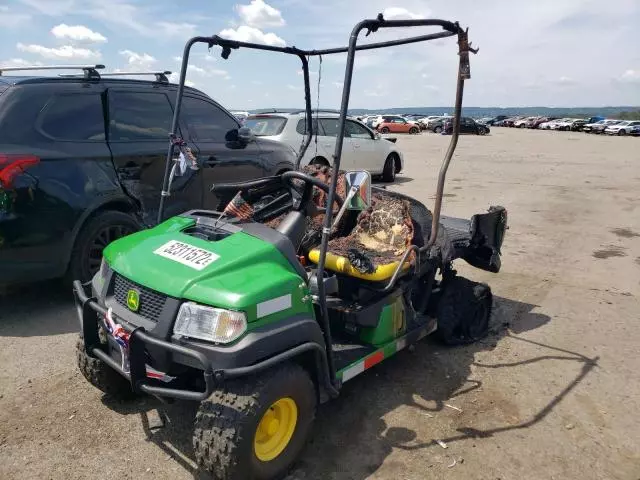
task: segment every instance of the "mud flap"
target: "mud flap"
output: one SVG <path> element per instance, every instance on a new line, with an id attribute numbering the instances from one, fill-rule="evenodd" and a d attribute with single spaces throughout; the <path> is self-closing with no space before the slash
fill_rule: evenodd
<path id="1" fill-rule="evenodd" d="M 501 206 L 491 206 L 487 213 L 474 215 L 471 219 L 471 242 L 465 253 L 464 258 L 467 262 L 477 268 L 496 273 L 501 269 L 501 248 L 507 227 L 507 210 Z"/>

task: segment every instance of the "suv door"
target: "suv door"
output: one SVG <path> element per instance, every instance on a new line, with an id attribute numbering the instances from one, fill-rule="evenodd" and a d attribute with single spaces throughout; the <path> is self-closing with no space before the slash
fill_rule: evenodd
<path id="1" fill-rule="evenodd" d="M 342 153 L 341 157 L 340 168 L 344 170 L 353 169 L 356 162 L 355 157 L 354 147 L 347 131 L 345 129 L 345 135 L 343 143 Z M 320 118 L 320 123 L 325 137 L 333 137 L 334 143 L 337 139 L 339 126 L 339 118 Z M 335 151 L 335 142 L 334 144 L 334 150 L 330 152 L 332 153 L 328 160 L 333 165 L 333 155 Z"/>
<path id="2" fill-rule="evenodd" d="M 261 157 L 259 143 L 255 141 L 245 143 L 237 141 L 237 131 L 240 126 L 237 120 L 214 103 L 202 97 L 184 96 L 181 113 L 181 122 L 187 129 L 199 161 L 202 166 L 202 176 L 204 189 L 203 208 L 213 210 L 218 209 L 221 201 L 228 198 L 222 198 L 210 192 L 210 187 L 215 183 L 238 182 L 262 177 L 268 175 L 268 171 L 264 161 Z"/>
<path id="3" fill-rule="evenodd" d="M 109 144 L 118 177 L 125 192 L 137 201 L 141 206 L 143 221 L 150 226 L 155 223 L 160 200 L 168 145 L 168 138 L 173 112 L 169 99 L 164 92 L 127 89 L 120 90 L 111 88 L 108 92 L 109 104 Z M 165 209 L 165 217 L 169 217 L 191 209 L 200 207 L 202 203 L 202 179 L 198 172 L 188 168 L 184 176 L 176 177 L 171 187 L 171 196 L 166 198 Z"/>
<path id="4" fill-rule="evenodd" d="M 354 148 L 353 161 L 349 168 L 356 170 L 367 170 L 373 173 L 380 173 L 382 166 L 381 162 L 376 158 L 376 149 L 377 143 L 372 133 L 358 122 L 351 120 L 346 120 L 346 133 L 349 137 L 353 148 Z"/>

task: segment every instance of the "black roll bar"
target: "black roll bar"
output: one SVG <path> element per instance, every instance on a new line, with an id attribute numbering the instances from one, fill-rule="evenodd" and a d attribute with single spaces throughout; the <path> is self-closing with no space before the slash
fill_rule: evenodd
<path id="1" fill-rule="evenodd" d="M 160 203 L 157 220 L 161 222 L 163 218 L 165 197 L 169 196 L 168 187 L 171 166 L 176 145 L 182 145 L 182 140 L 177 137 L 178 126 L 190 50 L 197 43 L 205 43 L 210 48 L 217 45 L 222 48 L 221 57 L 227 60 L 232 51 L 243 48 L 283 53 L 297 56 L 301 60 L 305 89 L 305 109 L 308 135 L 303 144 L 296 160 L 296 170 L 311 141 L 313 129 L 308 61 L 309 57 L 334 54 L 347 53 L 345 72 L 339 120 L 339 126 L 333 158 L 334 173 L 327 196 L 327 206 L 322 233 L 317 273 L 317 278 L 323 278 L 328 244 L 331 228 L 333 213 L 332 206 L 336 198 L 337 179 L 340 166 L 356 51 L 361 51 L 415 43 L 453 36 L 458 36 L 459 56 L 459 64 L 452 138 L 439 172 L 430 238 L 426 246 L 418 251 L 423 252 L 434 245 L 438 232 L 444 186 L 447 171 L 458 140 L 464 80 L 470 78 L 469 52 L 476 53 L 476 49 L 471 48 L 468 38 L 468 30 L 462 29 L 458 23 L 436 19 L 385 20 L 380 13 L 377 18 L 363 20 L 354 27 L 351 33 L 348 46 L 344 47 L 316 50 L 303 50 L 296 47 L 282 47 L 224 39 L 216 35 L 209 37 L 200 36 L 192 38 L 186 43 L 183 54 L 177 95 L 170 133 L 170 143 L 167 155 Z M 419 36 L 387 41 L 357 45 L 358 36 L 362 30 L 367 30 L 366 36 L 377 31 L 381 28 L 426 27 L 441 27 L 443 31 Z M 327 350 L 327 364 L 331 381 L 338 387 L 332 348 L 330 328 L 324 282 L 318 282 L 318 300 L 322 315 L 323 334 Z M 404 260 L 399 266 L 387 288 L 391 288 L 398 276 Z M 407 250 L 403 259 L 406 259 L 411 250 Z"/>

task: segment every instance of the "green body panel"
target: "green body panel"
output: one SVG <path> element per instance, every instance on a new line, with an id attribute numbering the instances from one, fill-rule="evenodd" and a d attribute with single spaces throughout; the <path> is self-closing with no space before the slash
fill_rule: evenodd
<path id="1" fill-rule="evenodd" d="M 271 244 L 242 232 L 236 233 L 218 241 L 209 241 L 181 233 L 184 229 L 194 224 L 194 220 L 186 217 L 174 217 L 153 228 L 124 237 L 110 244 L 104 251 L 104 256 L 110 267 L 123 276 L 141 285 L 170 296 L 189 300 L 202 304 L 245 312 L 250 329 L 278 320 L 300 314 L 305 314 L 315 318 L 306 284 L 285 257 Z M 216 254 L 218 258 L 200 271 L 153 252 L 171 240 L 179 241 Z M 262 317 L 257 318 L 257 305 L 263 302 L 291 294 L 291 307 Z"/>
<path id="2" fill-rule="evenodd" d="M 373 328 L 363 327 L 360 332 L 359 337 L 362 342 L 377 346 L 379 346 L 396 338 L 404 334 L 406 327 L 404 302 L 402 296 L 397 296 L 392 302 L 383 307 L 377 327 Z"/>

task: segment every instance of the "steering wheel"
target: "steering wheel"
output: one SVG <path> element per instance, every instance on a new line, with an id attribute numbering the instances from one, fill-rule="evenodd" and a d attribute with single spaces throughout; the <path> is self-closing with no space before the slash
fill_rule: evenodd
<path id="1" fill-rule="evenodd" d="M 267 211 L 274 210 L 270 215 L 285 211 L 289 208 L 298 211 L 304 211 L 308 216 L 322 212 L 313 203 L 313 187 L 317 188 L 328 194 L 331 186 L 310 175 L 297 171 L 288 171 L 278 175 L 244 182 L 220 183 L 212 185 L 210 191 L 219 194 L 234 194 L 240 191 L 244 192 L 277 189 L 277 185 L 283 185 L 290 190 L 291 200 L 289 206 L 286 200 L 279 196 L 259 209 Z M 334 200 L 340 207 L 343 203 L 343 199 L 336 194 Z M 302 192 L 299 184 L 294 183 L 295 179 L 302 182 Z"/>

